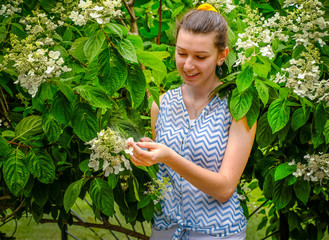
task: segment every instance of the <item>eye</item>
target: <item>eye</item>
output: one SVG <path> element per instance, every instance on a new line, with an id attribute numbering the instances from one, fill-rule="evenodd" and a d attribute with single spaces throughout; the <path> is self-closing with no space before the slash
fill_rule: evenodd
<path id="1" fill-rule="evenodd" d="M 187 55 L 186 54 L 181 52 L 178 52 L 178 55 L 183 56 Z"/>
<path id="2" fill-rule="evenodd" d="M 206 58 L 206 57 L 197 56 L 198 59 L 202 60 Z"/>

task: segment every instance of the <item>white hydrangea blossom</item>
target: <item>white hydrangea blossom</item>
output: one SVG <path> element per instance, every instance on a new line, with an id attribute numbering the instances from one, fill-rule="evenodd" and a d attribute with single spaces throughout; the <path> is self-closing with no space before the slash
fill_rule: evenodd
<path id="1" fill-rule="evenodd" d="M 153 200 L 155 205 L 156 204 L 165 198 L 169 198 L 168 191 L 169 193 L 172 189 L 170 181 L 170 179 L 166 177 L 161 178 L 163 179 L 153 179 L 153 182 L 148 182 L 144 184 L 147 188 L 147 190 L 143 193 L 147 195 L 152 195 L 156 197 L 157 198 Z"/>
<path id="2" fill-rule="evenodd" d="M 23 3 L 23 0 L 11 0 L 13 1 L 6 1 L 11 3 L 6 4 L 2 4 L 0 8 L 0 16 L 4 16 L 7 17 L 15 13 L 20 13 L 22 9 L 18 6 Z"/>
<path id="3" fill-rule="evenodd" d="M 229 13 L 236 8 L 236 7 L 232 1 L 233 0 L 207 0 L 206 2 L 212 5 L 218 10 L 222 10 L 226 13 L 228 14 Z"/>
<path id="4" fill-rule="evenodd" d="M 116 175 L 125 170 L 132 170 L 130 163 L 123 153 L 124 152 L 127 154 L 133 154 L 133 147 L 128 148 L 128 142 L 133 141 L 133 138 L 129 138 L 126 140 L 122 139 L 118 133 L 114 131 L 110 128 L 106 129 L 108 130 L 103 130 L 98 133 L 96 138 L 92 139 L 91 141 L 84 143 L 92 146 L 88 149 L 92 150 L 90 156 L 90 160 L 88 166 L 95 171 L 99 171 L 100 161 L 102 158 L 103 162 L 102 169 L 104 172 L 104 176 L 108 176 L 111 174 L 116 174 Z"/>
<path id="5" fill-rule="evenodd" d="M 288 164 L 291 165 L 297 165 L 296 171 L 292 174 L 296 177 L 303 177 L 304 180 L 312 182 L 318 182 L 321 184 L 325 181 L 329 181 L 329 153 L 324 154 L 322 153 L 318 153 L 320 154 L 316 154 L 310 155 L 308 154 L 304 156 L 304 159 L 308 162 L 305 164 L 299 162 L 296 164 L 294 160 L 290 163 Z"/>
<path id="6" fill-rule="evenodd" d="M 65 65 L 64 59 L 60 56 L 60 52 L 51 50 L 49 49 L 56 44 L 52 37 L 57 34 L 55 31 L 59 25 L 54 22 L 52 17 L 49 18 L 45 13 L 38 11 L 32 11 L 32 15 L 21 19 L 20 23 L 24 25 L 27 35 L 26 39 L 18 39 L 17 35 L 11 34 L 10 37 L 10 43 L 12 47 L 11 51 L 6 55 L 4 57 L 4 69 L 10 61 L 16 62 L 13 65 L 19 73 L 15 84 L 20 84 L 21 87 L 25 88 L 32 97 L 34 97 L 38 91 L 39 86 L 44 82 L 51 79 L 60 77 L 61 74 L 65 72 L 71 71 L 72 70 Z"/>
<path id="7" fill-rule="evenodd" d="M 95 3 L 90 0 L 84 1 L 80 0 L 79 4 L 71 12 L 68 17 L 77 25 L 82 26 L 86 24 L 89 20 L 93 20 L 100 24 L 104 24 L 110 22 L 111 18 L 120 16 L 124 13 L 120 9 L 116 9 L 121 7 L 121 0 L 105 0 Z"/>

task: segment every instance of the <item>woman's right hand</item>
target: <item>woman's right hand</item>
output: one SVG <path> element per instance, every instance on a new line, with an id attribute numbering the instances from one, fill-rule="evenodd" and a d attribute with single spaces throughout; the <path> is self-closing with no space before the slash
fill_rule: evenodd
<path id="1" fill-rule="evenodd" d="M 148 137 L 144 137 L 139 140 L 142 142 L 152 142 L 154 141 L 150 138 Z"/>

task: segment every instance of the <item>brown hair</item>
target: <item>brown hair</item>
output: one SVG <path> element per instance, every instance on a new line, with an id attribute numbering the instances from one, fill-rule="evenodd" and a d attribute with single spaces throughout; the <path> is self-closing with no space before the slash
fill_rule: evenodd
<path id="1" fill-rule="evenodd" d="M 212 11 L 200 10 L 194 9 L 185 14 L 181 21 L 177 23 L 176 40 L 180 30 L 183 29 L 186 31 L 196 34 L 200 34 L 215 33 L 215 40 L 214 44 L 220 52 L 224 51 L 228 44 L 228 26 L 226 21 L 222 15 L 216 12 Z"/>

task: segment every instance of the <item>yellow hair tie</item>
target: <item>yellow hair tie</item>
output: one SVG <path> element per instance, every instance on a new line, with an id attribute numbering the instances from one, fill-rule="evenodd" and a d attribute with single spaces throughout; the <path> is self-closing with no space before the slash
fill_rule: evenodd
<path id="1" fill-rule="evenodd" d="M 211 5 L 207 3 L 203 4 L 202 4 L 196 8 L 199 10 L 210 11 L 218 12 L 217 13 L 219 12 Z"/>

